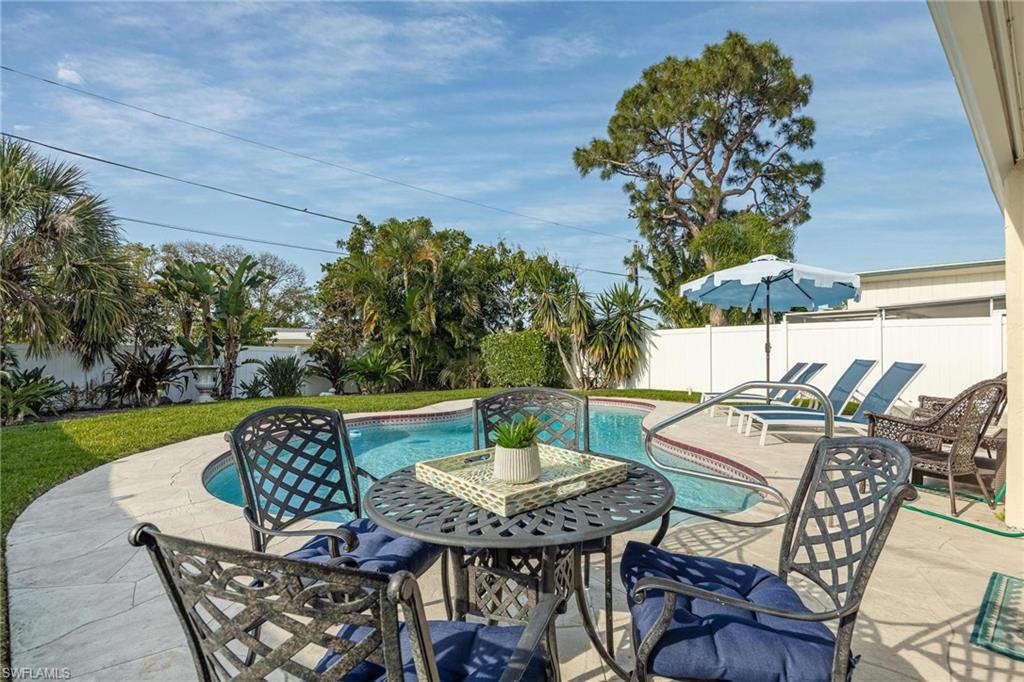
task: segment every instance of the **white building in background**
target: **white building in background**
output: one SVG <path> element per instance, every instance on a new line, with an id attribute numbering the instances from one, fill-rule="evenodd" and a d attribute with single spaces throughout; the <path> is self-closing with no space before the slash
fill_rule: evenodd
<path id="1" fill-rule="evenodd" d="M 891 319 L 914 319 L 984 317 L 1003 314 L 1006 307 L 1006 276 L 1005 259 L 989 260 L 898 268 L 861 272 L 861 295 L 859 301 L 850 301 L 844 309 L 811 313 L 792 313 L 786 317 L 791 322 L 868 319 L 881 315 Z"/>

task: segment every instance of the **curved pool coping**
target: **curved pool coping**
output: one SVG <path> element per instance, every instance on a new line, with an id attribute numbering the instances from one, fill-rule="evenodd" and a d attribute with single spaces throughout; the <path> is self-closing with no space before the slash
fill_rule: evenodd
<path id="1" fill-rule="evenodd" d="M 767 479 L 755 470 L 722 455 L 658 433 L 654 439 L 660 449 L 669 454 L 711 470 L 716 473 L 761 484 L 767 484 Z M 346 427 L 433 423 L 458 419 L 472 414 L 472 407 L 453 410 L 416 413 L 389 413 L 365 415 L 344 420 Z M 658 405 L 635 399 L 591 397 L 589 403 L 628 409 L 643 410 L 649 415 Z M 211 479 L 233 463 L 231 451 L 227 451 L 217 456 L 206 465 L 202 472 L 202 486 L 208 490 L 207 484 Z M 648 433 L 650 428 L 646 416 L 641 425 L 644 434 Z"/>

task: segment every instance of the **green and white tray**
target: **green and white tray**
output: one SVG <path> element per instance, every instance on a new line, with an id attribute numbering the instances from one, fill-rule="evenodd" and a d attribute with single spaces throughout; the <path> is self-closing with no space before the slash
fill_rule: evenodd
<path id="1" fill-rule="evenodd" d="M 493 475 L 494 447 L 450 456 L 417 462 L 415 466 L 415 475 L 418 480 L 490 511 L 507 517 L 619 483 L 627 479 L 627 462 L 578 452 L 545 444 L 538 444 L 542 472 L 537 481 L 525 484 L 511 484 L 495 479 Z"/>

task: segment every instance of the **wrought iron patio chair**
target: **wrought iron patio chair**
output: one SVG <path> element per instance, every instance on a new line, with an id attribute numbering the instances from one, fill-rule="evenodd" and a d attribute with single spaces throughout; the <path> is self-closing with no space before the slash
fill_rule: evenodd
<path id="1" fill-rule="evenodd" d="M 819 438 L 797 488 L 782 538 L 777 575 L 761 568 L 717 559 L 674 554 L 651 545 L 630 541 L 619 563 L 629 602 L 636 664 L 633 679 L 644 680 L 651 674 L 675 679 L 740 680 L 820 679 L 847 680 L 856 661 L 850 651 L 854 627 L 864 592 L 902 502 L 917 496 L 909 481 L 912 460 L 905 446 L 886 439 L 864 437 Z M 793 573 L 802 576 L 821 589 L 833 607 L 822 612 L 809 610 L 787 581 Z M 838 621 L 837 633 L 823 624 L 828 621 Z"/>
<path id="2" fill-rule="evenodd" d="M 443 553 L 441 547 L 386 532 L 367 519 L 359 517 L 361 506 L 359 476 L 374 480 L 369 473 L 356 466 L 343 416 L 339 411 L 306 407 L 274 407 L 251 414 L 225 435 L 230 444 L 245 499 L 244 518 L 249 525 L 253 550 L 263 552 L 272 538 L 311 537 L 300 549 L 286 554 L 289 558 L 320 562 L 339 558 L 353 567 L 384 572 L 407 570 L 419 576 Z M 340 513 L 354 516 L 336 528 L 294 529 L 293 525 L 328 513 Z"/>
<path id="3" fill-rule="evenodd" d="M 389 575 L 332 564 L 314 564 L 162 534 L 153 524 L 138 524 L 128 536 L 132 546 L 146 547 L 185 634 L 200 681 L 285 679 L 322 680 L 457 682 L 468 679 L 535 680 L 556 676 L 549 655 L 557 597 L 538 603 L 529 626 L 499 627 L 448 621 L 427 621 L 417 582 L 411 572 L 401 571 Z"/>
<path id="4" fill-rule="evenodd" d="M 919 413 L 909 418 L 867 413 L 870 435 L 896 440 L 907 446 L 913 456 L 913 473 L 916 481 L 925 475 L 944 476 L 948 481 L 951 513 L 958 517 L 955 492 L 956 479 L 968 476 L 974 477 L 990 507 L 995 505 L 994 499 L 974 458 L 996 414 L 1006 403 L 1006 382 L 1002 380 L 986 380 L 968 388 L 929 416 Z"/>
<path id="5" fill-rule="evenodd" d="M 589 401 L 586 396 L 578 396 L 558 389 L 526 387 L 508 390 L 473 401 L 474 449 L 494 446 L 497 426 L 502 423 L 533 415 L 537 417 L 541 429 L 538 439 L 543 442 L 567 449 L 584 452 L 590 452 Z M 609 651 L 613 651 L 612 584 L 612 547 L 610 537 L 582 544 L 584 582 L 590 583 L 591 555 L 602 554 L 604 563 L 604 591 L 606 637 Z"/>

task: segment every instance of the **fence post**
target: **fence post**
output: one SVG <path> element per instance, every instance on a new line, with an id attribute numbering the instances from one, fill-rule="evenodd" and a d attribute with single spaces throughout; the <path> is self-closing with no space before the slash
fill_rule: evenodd
<path id="1" fill-rule="evenodd" d="M 705 392 L 714 392 L 713 377 L 713 331 L 712 333 L 713 328 L 710 324 L 705 326 L 707 339 L 706 338 L 708 352 L 707 353 L 707 387 Z"/>
<path id="2" fill-rule="evenodd" d="M 1007 371 L 1003 346 L 1003 319 L 1006 312 L 993 309 L 990 312 L 990 332 L 991 337 L 990 344 L 992 361 L 990 365 L 991 369 L 988 375 L 995 376 Z"/>

